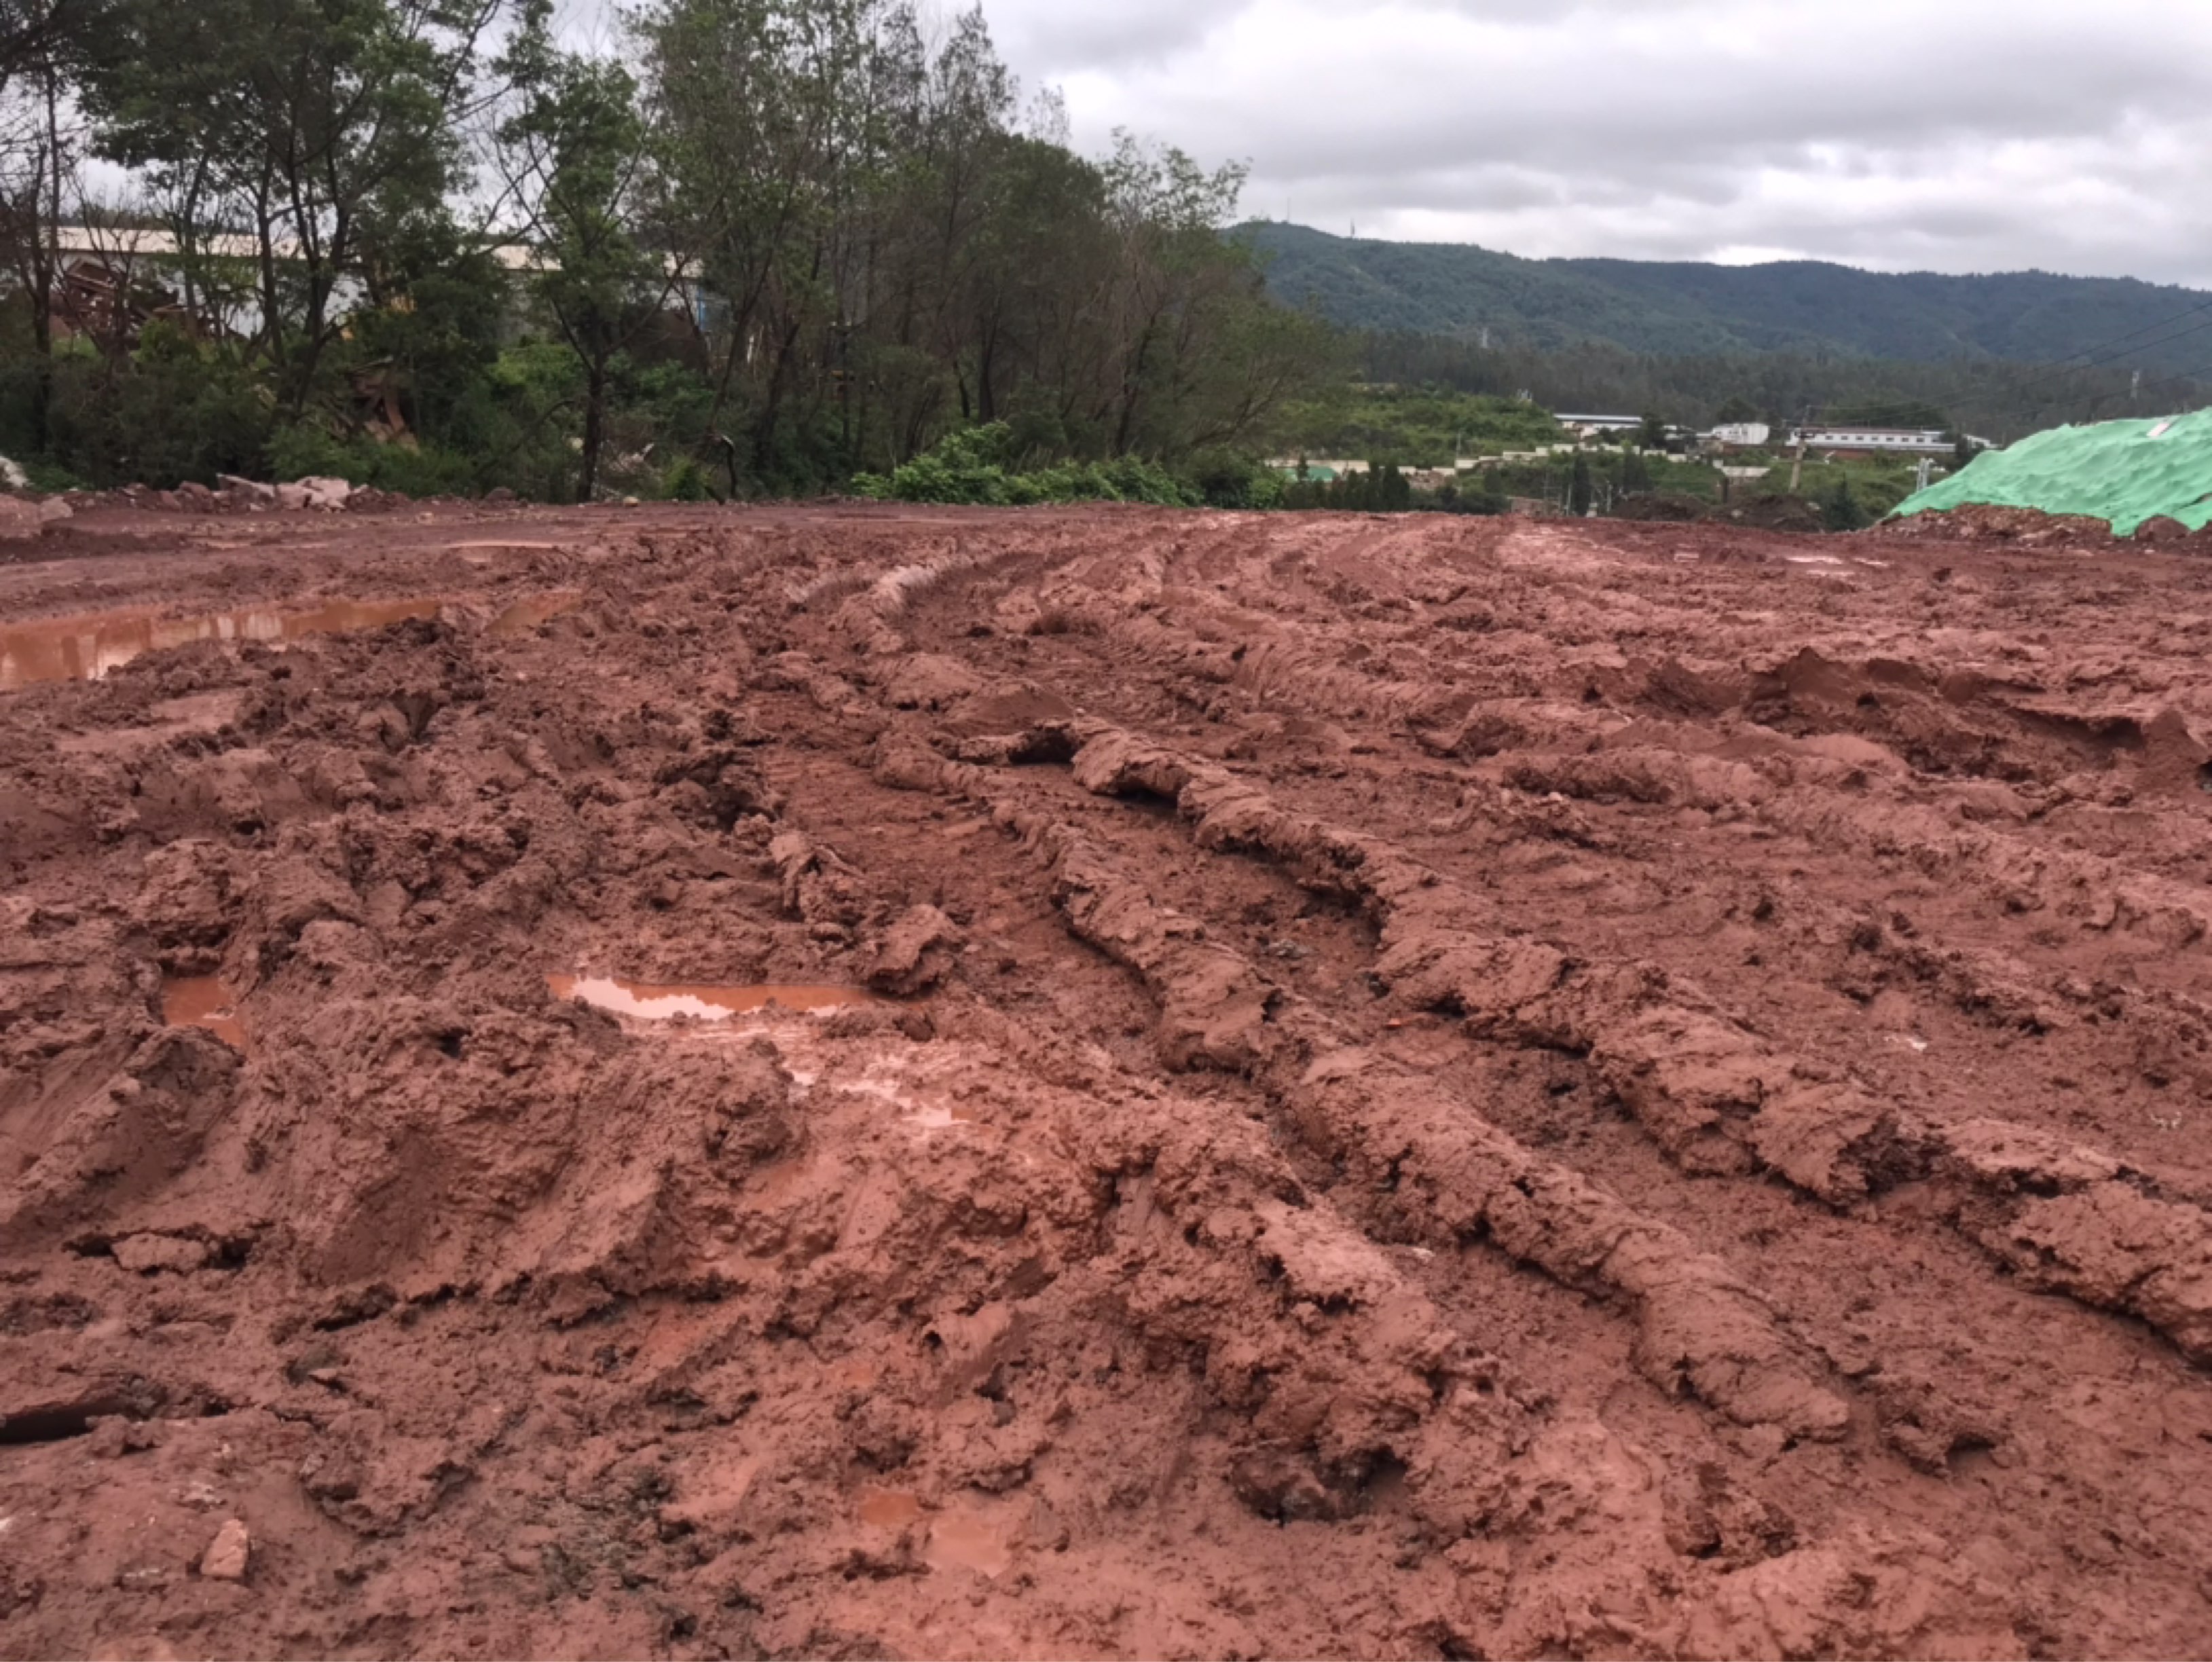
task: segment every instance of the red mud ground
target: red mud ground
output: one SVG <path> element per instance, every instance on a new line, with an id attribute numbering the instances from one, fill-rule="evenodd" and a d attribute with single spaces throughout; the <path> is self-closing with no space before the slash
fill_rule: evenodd
<path id="1" fill-rule="evenodd" d="M 2207 567 L 2160 550 L 1438 519 L 822 510 L 212 519 L 87 514 L 0 568 L 0 656 L 64 651 L 21 623 L 117 608 L 185 643 L 0 702 L 0 1654 L 196 1655 L 2181 1655 L 2212 1652 L 2212 1032 Z M 556 1000 L 549 974 L 691 985 L 872 986 L 870 1003 L 656 1022 Z M 166 979 L 223 979 L 246 1047 L 163 1020 Z M 288 613 L 428 597 L 435 615 L 264 645 Z"/>

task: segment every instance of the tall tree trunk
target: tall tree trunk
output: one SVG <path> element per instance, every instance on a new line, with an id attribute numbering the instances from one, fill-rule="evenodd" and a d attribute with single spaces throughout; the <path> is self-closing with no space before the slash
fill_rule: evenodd
<path id="1" fill-rule="evenodd" d="M 593 500 L 597 487 L 599 460 L 605 440 L 605 410 L 608 375 L 608 354 L 601 353 L 592 355 L 587 369 L 578 500 L 587 504 Z"/>
<path id="2" fill-rule="evenodd" d="M 31 414 L 34 445 L 42 453 L 50 448 L 54 367 L 52 354 L 55 288 L 62 253 L 60 246 L 61 193 L 64 165 L 58 118 L 61 93 L 58 76 L 50 63 L 44 70 L 45 130 L 45 164 L 33 185 L 30 255 L 32 324 L 35 363 Z"/>

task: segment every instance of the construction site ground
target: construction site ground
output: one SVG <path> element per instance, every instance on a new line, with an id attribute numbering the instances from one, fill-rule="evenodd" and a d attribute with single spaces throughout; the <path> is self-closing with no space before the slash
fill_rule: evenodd
<path id="1" fill-rule="evenodd" d="M 2212 1652 L 2211 612 L 2203 562 L 2153 547 L 1511 519 L 825 506 L 186 516 L 90 509 L 0 566 L 0 1656 L 2175 1656 Z"/>

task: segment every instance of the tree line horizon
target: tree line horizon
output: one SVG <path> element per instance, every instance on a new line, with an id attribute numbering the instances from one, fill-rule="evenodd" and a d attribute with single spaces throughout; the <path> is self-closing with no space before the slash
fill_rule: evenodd
<path id="1" fill-rule="evenodd" d="M 1849 394 L 1912 396 L 1894 369 L 1668 361 L 1597 351 L 1546 355 L 1341 330 L 1269 293 L 1264 262 L 1237 217 L 1247 169 L 1118 132 L 1104 156 L 1078 155 L 1056 94 L 1024 94 L 975 4 L 930 32 L 913 0 L 649 0 L 622 14 L 613 51 L 579 51 L 562 41 L 544 0 L 0 0 L 0 253 L 13 280 L 0 307 L 0 448 L 47 480 L 91 486 L 327 472 L 420 496 L 512 490 L 556 502 L 611 494 L 750 497 L 884 488 L 962 434 L 988 433 L 945 454 L 1051 492 L 1194 495 L 1242 503 L 1267 495 L 1261 460 L 1350 431 L 1397 442 L 1364 416 L 1360 382 L 1415 378 L 1470 396 L 1465 419 L 1518 429 L 1512 394 L 1634 393 L 1633 409 L 1711 410 L 1734 394 L 1796 396 L 1821 376 Z M 175 240 L 159 268 L 125 262 L 115 295 L 70 269 L 60 231 L 98 221 L 161 228 Z M 132 195 L 103 202 L 94 181 L 121 171 Z"/>

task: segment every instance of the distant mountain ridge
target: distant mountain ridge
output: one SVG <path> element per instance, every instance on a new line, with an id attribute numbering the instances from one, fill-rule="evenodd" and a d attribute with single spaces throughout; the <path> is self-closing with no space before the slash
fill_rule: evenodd
<path id="1" fill-rule="evenodd" d="M 2072 277 L 2034 271 L 1972 276 L 1875 273 L 1810 260 L 1743 266 L 1596 258 L 1531 260 L 1472 246 L 1345 239 L 1304 227 L 1265 221 L 1243 227 L 1268 258 L 1267 282 L 1279 299 L 1292 306 L 1309 303 L 1344 327 L 1470 337 L 1487 327 L 1494 344 L 1554 349 L 1598 341 L 1634 352 L 1678 355 L 1790 351 L 1936 363 L 1961 357 L 2042 363 L 2136 339 L 2117 362 L 2160 375 L 2201 373 L 2212 367 L 2212 294 L 2129 279 Z M 2172 319 L 2201 304 L 2202 315 Z"/>

